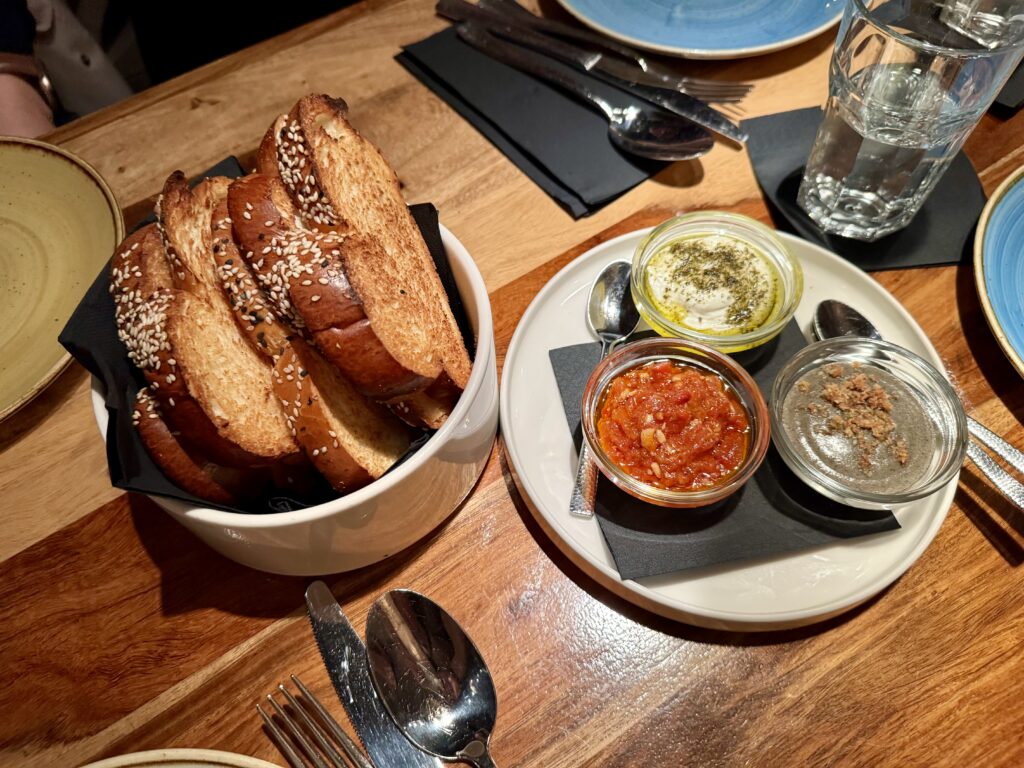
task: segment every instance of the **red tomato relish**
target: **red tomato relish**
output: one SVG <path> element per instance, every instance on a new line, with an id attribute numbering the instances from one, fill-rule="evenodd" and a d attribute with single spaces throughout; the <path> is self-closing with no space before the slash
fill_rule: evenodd
<path id="1" fill-rule="evenodd" d="M 679 491 L 709 490 L 721 485 L 741 466 L 749 450 L 750 425 L 748 415 L 736 394 L 719 375 L 693 366 L 667 360 L 659 360 L 630 369 L 615 377 L 606 388 L 598 410 L 597 429 L 600 443 L 609 458 L 625 472 L 643 483 L 663 489 Z"/>

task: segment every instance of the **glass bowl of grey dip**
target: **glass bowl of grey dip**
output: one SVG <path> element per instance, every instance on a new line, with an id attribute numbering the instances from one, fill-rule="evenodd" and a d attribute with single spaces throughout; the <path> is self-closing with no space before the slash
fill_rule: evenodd
<path id="1" fill-rule="evenodd" d="M 632 261 L 631 293 L 643 320 L 661 336 L 676 337 L 707 344 L 721 352 L 730 353 L 752 348 L 773 339 L 793 316 L 803 294 L 803 274 L 800 264 L 773 230 L 746 216 L 722 212 L 700 212 L 673 217 L 650 232 L 637 247 Z"/>
<path id="2" fill-rule="evenodd" d="M 801 350 L 777 373 L 772 386 L 769 409 L 774 443 L 783 460 L 798 477 L 823 495 L 850 506 L 869 509 L 892 508 L 932 494 L 951 480 L 963 464 L 967 442 L 966 416 L 959 398 L 943 374 L 919 356 L 890 342 L 862 338 L 844 337 L 814 343 Z"/>

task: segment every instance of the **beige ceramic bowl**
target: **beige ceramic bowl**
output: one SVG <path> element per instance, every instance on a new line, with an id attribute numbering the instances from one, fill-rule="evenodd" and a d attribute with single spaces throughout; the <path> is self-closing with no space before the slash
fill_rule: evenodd
<path id="1" fill-rule="evenodd" d="M 115 197 L 100 175 L 81 159 L 63 149 L 39 141 L 0 136 L 0 318 L 0 420 L 33 398 L 58 375 L 71 358 L 56 339 L 72 312 L 124 234 L 124 221 Z"/>

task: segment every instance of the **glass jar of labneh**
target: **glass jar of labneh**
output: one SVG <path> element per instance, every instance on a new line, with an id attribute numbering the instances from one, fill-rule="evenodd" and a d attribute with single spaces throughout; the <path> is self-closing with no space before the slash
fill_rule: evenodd
<path id="1" fill-rule="evenodd" d="M 746 216 L 722 212 L 701 212 L 674 217 L 657 227 L 639 244 L 632 261 L 631 292 L 642 318 L 660 335 L 702 342 L 724 352 L 736 352 L 755 347 L 774 338 L 791 319 L 802 297 L 804 276 L 800 265 L 773 230 Z"/>

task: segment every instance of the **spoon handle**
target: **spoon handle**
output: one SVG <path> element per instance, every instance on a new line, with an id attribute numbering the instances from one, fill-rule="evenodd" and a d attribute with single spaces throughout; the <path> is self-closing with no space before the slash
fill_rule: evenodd
<path id="1" fill-rule="evenodd" d="M 475 22 L 468 21 L 458 24 L 457 33 L 460 38 L 487 55 L 512 67 L 545 80 L 590 103 L 611 119 L 613 112 L 612 107 L 588 87 L 585 78 L 545 64 L 542 56 L 534 56 L 516 45 L 496 36 L 490 29 Z M 439 9 L 453 5 L 449 2 L 439 3 Z M 467 4 L 472 12 L 477 10 L 476 6 Z"/>
<path id="2" fill-rule="evenodd" d="M 970 434 L 1003 459 L 1019 472 L 1024 473 L 1024 453 L 969 416 L 967 420 Z"/>
<path id="3" fill-rule="evenodd" d="M 1024 486 L 1009 474 L 974 442 L 970 441 L 967 446 L 967 455 L 975 465 L 997 489 L 1019 509 L 1024 510 Z"/>
<path id="4" fill-rule="evenodd" d="M 594 516 L 594 500 L 595 502 L 598 470 L 590 455 L 590 450 L 586 440 L 582 440 L 575 482 L 569 505 L 570 515 L 588 520 Z"/>
<path id="5" fill-rule="evenodd" d="M 457 760 L 468 762 L 478 768 L 498 768 L 488 753 L 486 743 L 478 740 L 474 740 L 467 745 L 456 757 Z"/>

